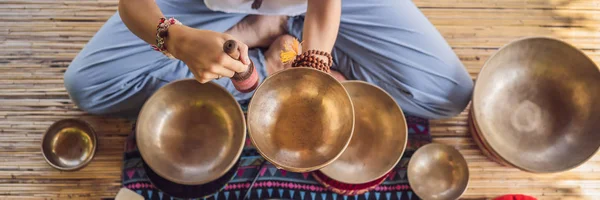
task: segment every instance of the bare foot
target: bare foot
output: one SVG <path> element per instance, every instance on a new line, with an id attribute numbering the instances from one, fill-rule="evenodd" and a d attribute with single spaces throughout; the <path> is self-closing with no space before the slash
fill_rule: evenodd
<path id="1" fill-rule="evenodd" d="M 291 63 L 284 64 L 281 62 L 280 55 L 281 51 L 284 50 L 284 45 L 289 44 L 291 44 L 295 38 L 293 36 L 285 34 L 275 39 L 275 41 L 271 44 L 269 48 L 265 53 L 264 55 L 265 55 L 267 74 L 270 75 L 278 71 L 283 70 L 289 68 L 291 68 Z"/>
<path id="2" fill-rule="evenodd" d="M 334 70 L 330 70 L 330 74 L 340 82 L 347 80 L 345 76 L 339 72 Z"/>
<path id="3" fill-rule="evenodd" d="M 231 35 L 243 42 L 250 48 L 262 48 L 267 47 L 279 36 L 285 34 L 285 26 L 287 23 L 288 16 L 276 16 L 254 15 L 249 15 L 233 27 L 225 32 L 226 33 Z"/>

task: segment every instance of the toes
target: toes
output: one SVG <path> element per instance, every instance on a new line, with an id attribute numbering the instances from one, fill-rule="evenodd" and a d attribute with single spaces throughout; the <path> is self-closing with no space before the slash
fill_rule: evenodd
<path id="1" fill-rule="evenodd" d="M 337 71 L 333 70 L 332 71 L 331 69 L 330 74 L 339 81 L 341 82 L 347 80 L 347 79 L 344 75 Z"/>
<path id="2" fill-rule="evenodd" d="M 275 39 L 275 41 L 270 45 L 269 50 L 272 49 L 277 50 L 277 52 L 280 52 L 280 50 L 284 50 L 286 45 L 288 45 L 292 43 L 294 40 L 296 38 L 290 35 L 286 34 L 284 35 L 282 35 Z"/>
<path id="3" fill-rule="evenodd" d="M 295 39 L 293 36 L 289 35 L 282 35 L 275 39 L 271 44 L 268 49 L 265 53 L 265 60 L 267 61 L 267 65 L 266 67 L 269 75 L 278 71 L 291 67 L 291 65 L 289 64 L 285 64 L 281 63 L 280 54 L 282 50 L 283 52 L 285 44 L 291 42 Z"/>
<path id="4" fill-rule="evenodd" d="M 276 38 L 273 42 L 269 47 L 267 51 L 268 52 L 275 52 L 275 53 L 279 54 L 280 51 L 285 49 L 285 45 L 288 43 L 290 43 L 295 39 L 293 36 L 289 35 L 285 34 L 287 35 L 282 35 Z"/>

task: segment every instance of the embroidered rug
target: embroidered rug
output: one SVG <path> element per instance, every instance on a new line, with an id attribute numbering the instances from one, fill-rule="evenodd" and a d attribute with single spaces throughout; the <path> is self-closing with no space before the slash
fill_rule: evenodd
<path id="1" fill-rule="evenodd" d="M 232 200 L 243 199 L 245 194 L 258 172 L 259 176 L 249 195 L 249 199 L 283 199 L 306 200 L 415 200 L 419 199 L 409 187 L 406 169 L 409 159 L 417 148 L 431 142 L 428 120 L 407 115 L 407 122 L 409 131 L 407 148 L 400 162 L 381 185 L 368 192 L 358 195 L 348 196 L 340 195 L 328 190 L 316 181 L 310 173 L 293 173 L 278 169 L 268 162 L 260 169 L 263 159 L 253 146 L 248 137 L 240 159 L 240 165 L 234 178 L 220 192 L 202 199 L 217 200 Z M 178 199 L 168 195 L 154 187 L 146 175 L 141 157 L 135 142 L 135 126 L 128 138 L 125 147 L 122 180 L 123 186 L 134 191 L 150 200 L 169 200 Z"/>

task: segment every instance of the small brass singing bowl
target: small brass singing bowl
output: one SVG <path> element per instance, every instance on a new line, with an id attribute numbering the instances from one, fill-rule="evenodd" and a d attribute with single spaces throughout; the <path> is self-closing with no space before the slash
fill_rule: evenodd
<path id="1" fill-rule="evenodd" d="M 401 109 L 394 99 L 386 92 L 377 86 L 361 81 L 346 81 L 341 83 L 346 89 L 350 95 L 353 103 L 355 115 L 355 129 L 350 143 L 342 155 L 332 163 L 320 170 L 325 175 L 337 181 L 350 184 L 360 184 L 370 182 L 378 179 L 382 177 L 392 170 L 400 160 L 405 150 L 407 142 L 407 127 L 405 117 Z"/>
<path id="2" fill-rule="evenodd" d="M 409 183 L 414 192 L 422 199 L 433 200 L 452 200 L 457 199 L 466 191 L 469 180 L 469 172 L 467 162 L 459 151 L 452 147 L 444 144 L 431 143 L 419 148 L 411 157 L 407 170 Z"/>
<path id="3" fill-rule="evenodd" d="M 270 162 L 279 168 L 294 172 L 306 172 L 320 169 L 338 158 L 349 144 L 354 128 L 354 112 L 351 100 L 347 92 L 340 82 L 328 74 L 314 69 L 301 67 L 284 70 L 269 76 L 257 89 L 249 105 L 247 118 L 249 135 L 258 152 Z"/>
<path id="4" fill-rule="evenodd" d="M 80 169 L 87 165 L 94 157 L 97 145 L 97 141 L 96 134 L 92 127 L 87 123 L 81 120 L 75 119 L 64 119 L 56 122 L 49 127 L 43 136 L 41 148 L 43 156 L 49 165 L 57 169 L 65 171 L 72 171 Z"/>
<path id="5" fill-rule="evenodd" d="M 172 82 L 162 87 L 149 98 L 143 106 L 138 118 L 136 130 L 136 142 L 141 155 L 145 162 L 156 174 L 174 183 L 186 185 L 200 185 L 216 180 L 228 172 L 236 163 L 242 152 L 246 134 L 246 126 L 243 113 L 240 106 L 234 98 L 225 88 L 212 82 L 202 84 L 192 79 L 185 79 Z"/>
<path id="6" fill-rule="evenodd" d="M 473 117 L 482 140 L 503 159 L 511 165 L 525 171 L 536 173 L 552 173 L 566 171 L 582 164 L 596 154 L 600 146 L 600 122 L 600 104 L 596 102 L 600 99 L 600 70 L 596 64 L 580 50 L 560 40 L 542 37 L 534 37 L 517 40 L 506 45 L 487 60 L 478 77 L 473 93 Z"/>

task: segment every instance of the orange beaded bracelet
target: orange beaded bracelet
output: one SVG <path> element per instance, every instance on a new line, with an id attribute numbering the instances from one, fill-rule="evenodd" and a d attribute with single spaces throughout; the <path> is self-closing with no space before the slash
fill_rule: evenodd
<path id="1" fill-rule="evenodd" d="M 330 70 L 331 62 L 326 62 L 324 61 L 320 58 L 314 55 L 310 54 L 304 55 L 305 54 L 298 56 L 292 64 L 292 67 L 303 67 L 303 66 L 307 67 L 311 67 L 328 73 Z"/>
<path id="2" fill-rule="evenodd" d="M 328 73 L 330 72 L 330 68 L 333 64 L 333 62 L 331 54 L 327 52 L 318 50 L 309 50 L 305 52 L 300 54 L 300 43 L 296 40 L 289 46 L 285 46 L 285 51 L 281 51 L 281 59 L 282 63 L 287 63 L 293 60 L 292 67 L 309 67 L 317 69 Z M 326 61 L 320 56 L 327 57 Z"/>

